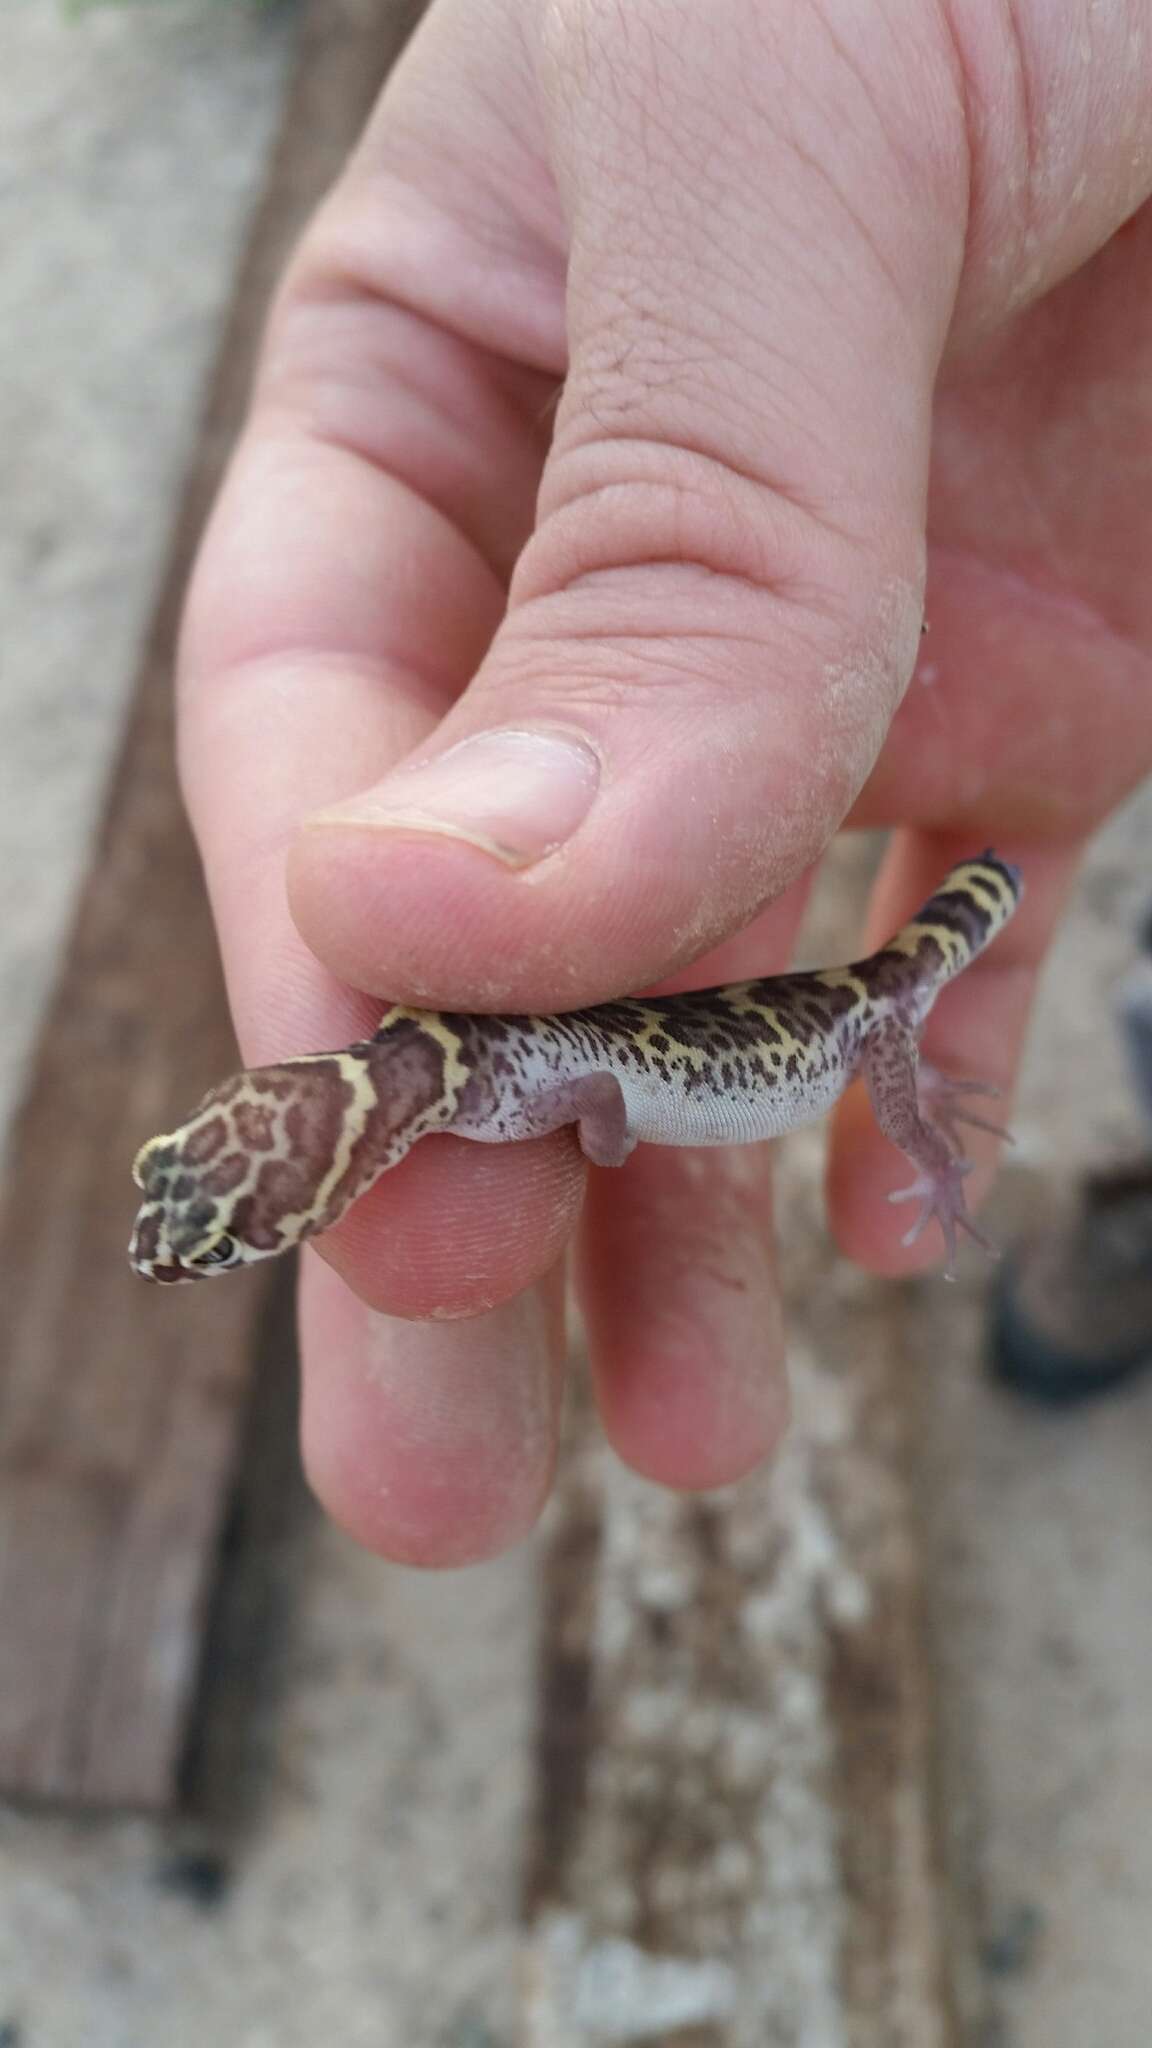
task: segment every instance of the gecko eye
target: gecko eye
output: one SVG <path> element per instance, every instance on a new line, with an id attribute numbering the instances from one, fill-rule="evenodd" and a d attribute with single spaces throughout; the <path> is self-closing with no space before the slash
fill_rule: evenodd
<path id="1" fill-rule="evenodd" d="M 234 1240 L 226 1234 L 219 1237 L 209 1249 L 189 1261 L 190 1264 L 199 1267 L 212 1267 L 230 1263 L 235 1255 L 237 1248 Z"/>

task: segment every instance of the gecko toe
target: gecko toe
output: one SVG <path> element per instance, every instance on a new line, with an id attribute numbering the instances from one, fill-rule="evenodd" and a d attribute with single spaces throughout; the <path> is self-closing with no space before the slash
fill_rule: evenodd
<path id="1" fill-rule="evenodd" d="M 901 1239 L 902 1246 L 910 1249 L 933 1219 L 939 1224 L 944 1243 L 945 1261 L 944 1278 L 954 1279 L 958 1252 L 958 1232 L 963 1231 L 993 1259 L 999 1256 L 997 1249 L 970 1217 L 965 1200 L 963 1181 L 973 1169 L 973 1161 L 953 1156 L 943 1167 L 920 1174 L 910 1186 L 890 1192 L 888 1199 L 892 1204 L 918 1200 L 921 1206 L 914 1223 Z"/>

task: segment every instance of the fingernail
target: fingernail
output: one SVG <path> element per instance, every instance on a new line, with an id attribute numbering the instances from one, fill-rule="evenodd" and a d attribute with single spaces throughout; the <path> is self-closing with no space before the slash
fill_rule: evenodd
<path id="1" fill-rule="evenodd" d="M 395 771 L 373 789 L 310 816 L 309 826 L 339 825 L 461 838 L 512 868 L 526 867 L 552 852 L 569 839 L 585 817 L 598 788 L 598 758 L 584 742 L 553 733 L 511 729 L 483 733 L 462 741 L 435 760 Z"/>

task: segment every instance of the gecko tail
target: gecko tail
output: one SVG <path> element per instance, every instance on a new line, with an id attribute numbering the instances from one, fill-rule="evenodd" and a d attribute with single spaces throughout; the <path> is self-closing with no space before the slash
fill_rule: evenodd
<path id="1" fill-rule="evenodd" d="M 979 857 L 979 864 L 991 867 L 1007 880 L 1015 892 L 1016 901 L 1018 904 L 1024 888 L 1022 872 L 1019 866 L 998 856 L 992 847 L 985 849 Z"/>
<path id="2" fill-rule="evenodd" d="M 875 998 L 892 1006 L 910 1028 L 918 1030 L 941 989 L 961 972 L 995 939 L 1014 913 L 1024 891 L 1021 870 L 989 849 L 954 866 L 917 914 L 871 957 L 854 965 Z"/>
<path id="3" fill-rule="evenodd" d="M 926 975 L 936 989 L 959 974 L 992 942 L 1013 915 L 1024 891 L 1020 870 L 990 850 L 956 865 L 912 920 L 895 935 L 878 957 L 908 962 L 917 973 Z"/>

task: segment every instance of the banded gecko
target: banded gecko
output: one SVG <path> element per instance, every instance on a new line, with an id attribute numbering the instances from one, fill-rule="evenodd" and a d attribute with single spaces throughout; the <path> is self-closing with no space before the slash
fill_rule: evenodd
<path id="1" fill-rule="evenodd" d="M 989 851 L 954 868 L 921 911 L 881 949 L 855 965 L 784 975 L 670 997 L 625 999 L 553 1016 L 457 1014 L 392 1006 L 371 1038 L 334 1052 L 311 1054 L 241 1073 L 213 1089 L 183 1125 L 144 1144 L 133 1167 L 143 1195 L 128 1255 L 137 1274 L 160 1283 L 190 1280 L 265 1259 L 332 1227 L 356 1199 L 425 1136 L 444 1131 L 489 1144 L 532 1138 L 574 1123 L 585 1157 L 599 1166 L 621 1166 L 638 1141 L 668 1145 L 740 1144 L 777 1136 L 823 1115 L 857 1074 L 865 1076 L 879 1127 L 916 1167 L 915 1181 L 889 1198 L 920 1204 L 907 1244 L 935 1217 L 952 1267 L 958 1229 L 986 1245 L 966 1211 L 959 1123 L 997 1130 L 970 1111 L 966 1098 L 993 1090 L 947 1078 L 918 1060 L 918 1035 L 939 992 L 994 938 L 1015 910 L 1022 889 L 1018 871 Z"/>

